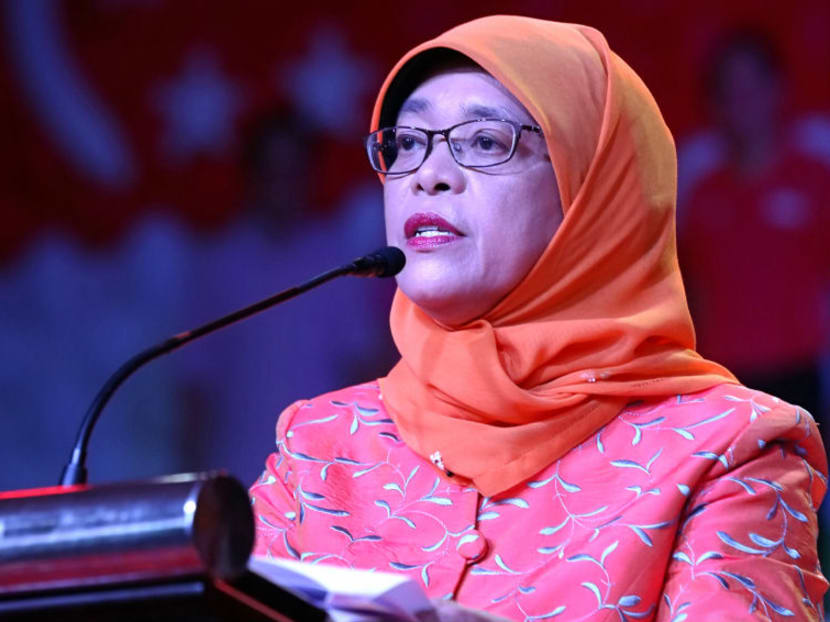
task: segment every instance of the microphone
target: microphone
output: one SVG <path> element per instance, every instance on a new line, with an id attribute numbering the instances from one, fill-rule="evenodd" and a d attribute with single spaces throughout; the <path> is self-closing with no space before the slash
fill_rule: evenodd
<path id="1" fill-rule="evenodd" d="M 403 269 L 406 260 L 403 252 L 396 247 L 388 246 L 379 249 L 372 253 L 354 260 L 351 265 L 355 267 L 350 273 L 357 276 L 378 277 L 384 278 L 396 275 Z"/>
<path id="2" fill-rule="evenodd" d="M 351 275 L 384 278 L 394 276 L 404 268 L 405 255 L 399 248 L 387 246 L 354 260 L 349 263 L 323 273 L 305 282 L 192 330 L 181 333 L 138 353 L 127 361 L 112 374 L 100 390 L 89 407 L 80 427 L 69 461 L 62 470 L 60 485 L 70 486 L 87 483 L 87 474 L 85 463 L 91 432 L 107 402 L 122 383 L 143 365 L 160 356 L 171 352 L 196 339 L 297 296 L 337 277 Z"/>

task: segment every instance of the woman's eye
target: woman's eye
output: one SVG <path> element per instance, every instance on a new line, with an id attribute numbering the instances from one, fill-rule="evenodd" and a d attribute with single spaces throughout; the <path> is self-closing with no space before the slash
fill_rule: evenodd
<path id="1" fill-rule="evenodd" d="M 405 135 L 399 135 L 397 141 L 398 147 L 400 150 L 409 151 L 417 149 L 424 145 L 424 140 L 418 136 L 409 134 Z"/>
<path id="2" fill-rule="evenodd" d="M 477 140 L 478 147 L 485 150 L 491 150 L 494 146 L 494 142 L 491 137 L 483 136 L 479 136 Z"/>
<path id="3" fill-rule="evenodd" d="M 480 134 L 473 138 L 473 146 L 476 150 L 481 151 L 493 152 L 494 151 L 502 151 L 506 150 L 506 146 L 496 138 L 490 135 Z"/>

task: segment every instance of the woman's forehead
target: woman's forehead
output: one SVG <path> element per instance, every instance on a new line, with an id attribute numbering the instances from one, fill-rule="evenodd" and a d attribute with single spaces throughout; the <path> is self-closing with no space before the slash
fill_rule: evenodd
<path id="1" fill-rule="evenodd" d="M 426 116 L 442 114 L 450 114 L 462 120 L 489 118 L 500 118 L 533 123 L 533 118 L 520 102 L 494 77 L 478 66 L 443 69 L 430 73 L 412 92 L 404 101 L 398 112 L 398 118 L 409 116 Z"/>
<path id="2" fill-rule="evenodd" d="M 518 110 L 514 107 L 510 107 L 494 103 L 487 104 L 476 101 L 469 102 L 460 102 L 458 108 L 463 117 L 470 119 L 497 118 L 505 118 L 509 119 L 516 116 Z M 421 97 L 411 97 L 405 101 L 399 112 L 399 116 L 403 116 L 408 113 L 416 115 L 425 114 L 431 112 L 435 107 L 429 99 Z"/>

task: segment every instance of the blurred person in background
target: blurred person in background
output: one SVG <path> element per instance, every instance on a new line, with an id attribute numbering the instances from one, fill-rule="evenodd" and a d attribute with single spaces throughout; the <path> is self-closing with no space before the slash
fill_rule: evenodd
<path id="1" fill-rule="evenodd" d="M 716 131 L 708 136 L 710 148 L 707 162 L 685 168 L 682 155 L 680 176 L 688 177 L 679 219 L 679 244 L 681 263 L 696 326 L 699 352 L 728 366 L 742 382 L 803 406 L 821 420 L 827 419 L 827 399 L 822 390 L 821 362 L 828 352 L 830 295 L 830 168 L 799 141 L 803 126 L 789 123 L 784 113 L 787 82 L 781 56 L 770 39 L 760 32 L 743 29 L 725 36 L 712 54 L 706 82 Z M 706 171 L 690 182 L 692 170 Z"/>

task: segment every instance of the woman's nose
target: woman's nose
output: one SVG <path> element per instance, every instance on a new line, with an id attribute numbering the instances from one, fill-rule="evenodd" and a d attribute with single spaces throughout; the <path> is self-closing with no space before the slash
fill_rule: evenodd
<path id="1" fill-rule="evenodd" d="M 424 192 L 428 194 L 437 194 L 449 192 L 454 194 L 460 192 L 464 189 L 466 182 L 465 171 L 459 166 L 450 153 L 450 145 L 443 137 L 434 136 L 432 148 L 426 159 L 412 177 L 412 189 L 416 192 Z"/>

